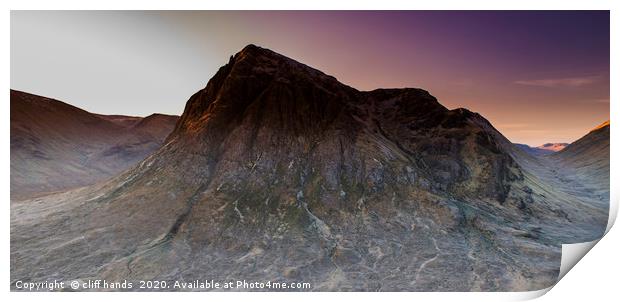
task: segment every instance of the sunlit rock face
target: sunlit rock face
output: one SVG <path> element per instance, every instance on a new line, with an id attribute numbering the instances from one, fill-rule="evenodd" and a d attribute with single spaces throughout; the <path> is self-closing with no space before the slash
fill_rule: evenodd
<path id="1" fill-rule="evenodd" d="M 480 115 L 464 109 L 448 110 L 426 91 L 419 89 L 381 89 L 363 92 L 339 83 L 335 78 L 266 49 L 250 45 L 232 57 L 203 88 L 190 98 L 176 127 L 160 149 L 134 168 L 104 184 L 12 205 L 11 279 L 45 279 L 61 276 L 65 279 L 104 278 L 110 280 L 192 280 L 196 279 L 297 281 L 310 282 L 316 291 L 380 290 L 385 291 L 500 291 L 541 289 L 554 283 L 559 271 L 561 243 L 587 241 L 601 236 L 606 220 L 606 208 L 592 206 L 587 198 L 575 197 L 568 192 L 571 183 L 549 183 L 555 177 L 538 168 L 553 163 L 521 153 Z"/>

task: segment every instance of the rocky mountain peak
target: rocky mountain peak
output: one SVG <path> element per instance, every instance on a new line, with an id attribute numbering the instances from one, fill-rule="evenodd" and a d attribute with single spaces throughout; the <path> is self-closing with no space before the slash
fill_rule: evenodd
<path id="1" fill-rule="evenodd" d="M 403 168 L 415 172 L 410 184 L 435 192 L 449 190 L 455 194 L 479 195 L 502 203 L 510 199 L 511 185 L 523 176 L 510 154 L 507 140 L 482 116 L 463 108 L 448 111 L 426 90 L 411 88 L 358 91 L 315 69 L 267 49 L 250 44 L 232 57 L 227 65 L 222 67 L 203 89 L 191 97 L 175 130 L 167 141 L 176 143 L 166 145 L 177 153 L 201 154 L 208 158 L 210 169 L 218 170 L 218 166 L 227 166 L 226 177 L 237 177 L 244 169 L 232 163 L 261 159 L 256 168 L 266 165 L 264 178 L 285 178 L 298 179 L 297 183 L 290 183 L 289 187 L 306 187 L 310 173 L 321 179 L 322 203 L 334 206 L 346 199 L 358 198 L 367 194 L 350 186 L 368 187 L 370 191 L 380 192 L 395 183 L 385 181 L 385 176 L 396 177 Z M 381 177 L 366 173 L 376 163 L 381 163 L 379 170 L 387 175 Z M 206 169 L 195 167 L 195 161 L 189 169 L 202 174 Z M 522 197 L 511 201 L 523 207 Z M 383 165 L 393 161 L 391 169 Z M 339 197 L 340 191 L 347 197 Z M 280 171 L 282 166 L 291 167 Z"/>
<path id="2" fill-rule="evenodd" d="M 337 81 L 335 77 L 327 75 L 316 69 L 273 51 L 269 49 L 260 47 L 252 44 L 249 44 L 240 51 L 230 58 L 229 65 L 233 64 L 233 69 L 238 68 L 232 72 L 248 72 L 254 74 L 269 74 L 275 76 L 288 77 L 293 75 L 311 77 L 315 80 L 330 81 Z"/>
<path id="3" fill-rule="evenodd" d="M 334 77 L 271 50 L 254 45 L 248 45 L 229 59 L 228 64 L 222 66 L 206 87 L 195 94 L 190 98 L 175 132 L 179 138 L 187 134 L 196 134 L 212 127 L 218 127 L 217 131 L 212 130 L 208 132 L 227 132 L 226 128 L 232 126 L 253 114 L 259 119 L 269 116 L 266 123 L 280 130 L 292 131 L 297 134 L 306 133 L 310 130 L 334 124 L 336 117 L 343 119 L 338 123 L 353 125 L 360 120 L 379 114 L 392 117 L 403 122 L 415 118 L 418 123 L 425 119 L 432 120 L 436 114 L 442 114 L 448 111 L 427 91 L 415 88 L 377 89 L 372 91 L 360 91 L 341 83 Z M 452 115 L 462 115 L 462 119 L 470 115 L 456 113 Z"/>
<path id="4" fill-rule="evenodd" d="M 214 127 L 223 130 L 241 120 L 248 111 L 276 111 L 281 117 L 278 121 L 283 122 L 288 119 L 303 120 L 328 118 L 343 107 L 342 100 L 351 99 L 358 91 L 340 83 L 333 77 L 267 49 L 252 45 L 248 45 L 230 59 L 229 63 L 221 67 L 205 88 L 193 95 L 188 102 L 175 134 L 197 133 L 207 128 Z"/>

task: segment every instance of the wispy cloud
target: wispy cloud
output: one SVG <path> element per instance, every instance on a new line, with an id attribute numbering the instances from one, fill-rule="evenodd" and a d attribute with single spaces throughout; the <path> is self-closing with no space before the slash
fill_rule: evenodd
<path id="1" fill-rule="evenodd" d="M 597 81 L 598 76 L 589 76 L 585 77 L 559 78 L 540 79 L 532 80 L 521 80 L 513 82 L 516 84 L 532 86 L 545 87 L 578 87 L 591 84 Z"/>
<path id="2" fill-rule="evenodd" d="M 579 100 L 579 103 L 586 104 L 600 104 L 609 105 L 610 103 L 610 99 L 608 98 L 586 98 L 588 99 L 583 99 Z"/>

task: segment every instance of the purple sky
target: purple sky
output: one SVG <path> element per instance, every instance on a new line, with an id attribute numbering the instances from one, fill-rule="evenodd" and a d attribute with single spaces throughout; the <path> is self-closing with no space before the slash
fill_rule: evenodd
<path id="1" fill-rule="evenodd" d="M 229 56 L 250 43 L 269 48 L 335 76 L 342 82 L 361 90 L 370 90 L 381 87 L 419 87 L 427 90 L 448 108 L 464 107 L 482 114 L 512 141 L 538 145 L 547 142 L 571 142 L 582 136 L 590 129 L 609 118 L 609 13 L 593 11 L 543 11 L 498 12 L 494 11 L 330 12 L 17 12 L 11 12 L 11 87 L 59 99 L 96 113 L 145 115 L 154 112 L 180 114 L 188 97 L 203 86 Z"/>

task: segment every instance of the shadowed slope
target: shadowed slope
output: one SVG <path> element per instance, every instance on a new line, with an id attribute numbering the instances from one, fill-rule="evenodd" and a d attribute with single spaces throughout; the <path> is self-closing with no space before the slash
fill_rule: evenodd
<path id="1" fill-rule="evenodd" d="M 18 91 L 11 90 L 11 199 L 19 199 L 29 196 L 91 184 L 115 175 L 143 159 L 160 146 L 167 135 L 171 132 L 178 117 L 158 115 L 153 115 L 145 118 L 118 116 L 106 116 L 93 114 L 59 101 Z"/>
<path id="2" fill-rule="evenodd" d="M 570 169 L 575 172 L 570 174 L 589 187 L 591 195 L 599 197 L 602 203 L 609 204 L 610 176 L 610 147 L 609 143 L 610 137 L 610 123 L 607 121 L 595 128 L 583 137 L 569 145 L 561 151 L 551 156 L 552 160 L 559 166 L 565 168 Z"/>

